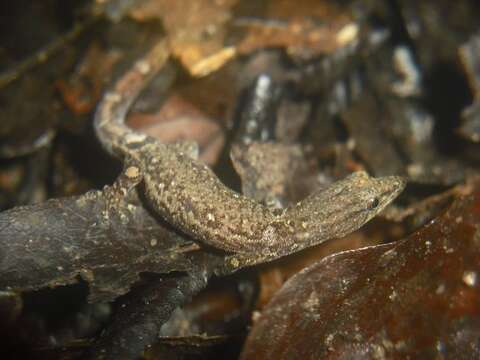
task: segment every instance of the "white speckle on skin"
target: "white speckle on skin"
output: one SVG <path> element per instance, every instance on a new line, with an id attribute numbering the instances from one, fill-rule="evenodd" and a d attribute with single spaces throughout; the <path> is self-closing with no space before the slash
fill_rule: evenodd
<path id="1" fill-rule="evenodd" d="M 237 268 L 240 264 L 238 259 L 236 258 L 232 258 L 230 261 L 231 265 L 235 268 Z"/>
<path id="2" fill-rule="evenodd" d="M 128 133 L 124 138 L 127 143 L 130 144 L 141 142 L 143 142 L 146 138 L 147 137 L 145 134 L 135 133 Z"/>
<path id="3" fill-rule="evenodd" d="M 252 322 L 256 322 L 260 319 L 261 315 L 261 312 L 259 311 L 253 311 L 252 314 Z"/>
<path id="4" fill-rule="evenodd" d="M 140 174 L 140 170 L 138 167 L 134 166 L 131 166 L 127 168 L 125 172 L 126 176 L 130 178 L 137 178 Z"/>
<path id="5" fill-rule="evenodd" d="M 270 225 L 266 227 L 266 228 L 263 232 L 262 241 L 263 239 L 264 243 L 269 245 L 275 240 L 276 232 L 274 227 Z"/>
<path id="6" fill-rule="evenodd" d="M 107 93 L 105 96 L 105 101 L 110 102 L 116 102 L 120 101 L 122 97 L 117 93 L 113 92 L 114 93 Z"/>
<path id="7" fill-rule="evenodd" d="M 157 239 L 151 239 L 150 244 L 153 248 L 154 247 L 156 246 L 158 242 L 157 243 Z"/>

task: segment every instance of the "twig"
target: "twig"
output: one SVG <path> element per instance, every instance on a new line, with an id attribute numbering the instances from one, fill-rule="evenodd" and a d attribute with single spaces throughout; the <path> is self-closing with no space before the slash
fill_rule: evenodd
<path id="1" fill-rule="evenodd" d="M 59 51 L 68 43 L 74 40 L 93 24 L 100 19 L 98 16 L 91 16 L 84 21 L 76 24 L 74 26 L 69 32 L 52 42 L 31 56 L 20 62 L 4 72 L 0 76 L 0 90 L 4 87 L 17 79 L 28 71 L 45 62 L 53 55 Z"/>

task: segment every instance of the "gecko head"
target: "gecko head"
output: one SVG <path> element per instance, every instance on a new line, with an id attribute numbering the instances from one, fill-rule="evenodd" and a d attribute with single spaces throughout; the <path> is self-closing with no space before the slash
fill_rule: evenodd
<path id="1" fill-rule="evenodd" d="M 352 193 L 352 197 L 358 204 L 358 210 L 377 213 L 381 211 L 399 195 L 403 190 L 405 188 L 406 182 L 404 178 L 399 176 L 389 176 L 376 178 L 369 176 L 365 171 L 360 171 L 352 174 L 344 180 L 346 188 L 350 188 L 347 191 Z"/>
<path id="2" fill-rule="evenodd" d="M 323 228 L 338 237 L 343 236 L 359 228 L 379 213 L 400 194 L 405 187 L 406 182 L 402 177 L 396 176 L 389 176 L 376 178 L 369 176 L 365 171 L 360 171 L 352 174 L 344 179 L 334 183 L 329 187 L 319 193 L 316 199 L 319 205 L 323 203 L 323 207 L 318 211 L 323 220 Z"/>
<path id="3" fill-rule="evenodd" d="M 349 215 L 357 221 L 363 223 L 368 221 L 380 212 L 398 196 L 405 188 L 406 182 L 404 178 L 399 176 L 388 176 L 375 178 L 370 176 L 365 171 L 359 171 L 352 174 L 340 182 L 344 185 L 339 187 L 337 194 L 339 202 L 345 204 L 351 210 Z"/>

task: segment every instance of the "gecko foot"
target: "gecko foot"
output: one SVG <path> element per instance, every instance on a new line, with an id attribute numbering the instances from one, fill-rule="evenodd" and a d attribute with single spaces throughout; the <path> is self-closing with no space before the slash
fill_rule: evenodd
<path id="1" fill-rule="evenodd" d="M 126 160 L 124 168 L 122 172 L 111 186 L 104 186 L 103 192 L 106 199 L 106 208 L 104 213 L 105 217 L 108 217 L 111 211 L 118 211 L 125 208 L 121 205 L 129 202 L 127 198 L 132 190 L 142 181 L 143 175 L 139 166 L 135 165 L 133 161 Z"/>

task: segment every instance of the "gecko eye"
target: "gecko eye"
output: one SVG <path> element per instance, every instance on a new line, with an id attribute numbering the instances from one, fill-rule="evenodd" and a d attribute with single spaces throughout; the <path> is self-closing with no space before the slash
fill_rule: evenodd
<path id="1" fill-rule="evenodd" d="M 368 204 L 368 208 L 371 210 L 375 209 L 379 204 L 379 199 L 377 198 L 372 198 L 374 199 L 370 199 Z"/>

